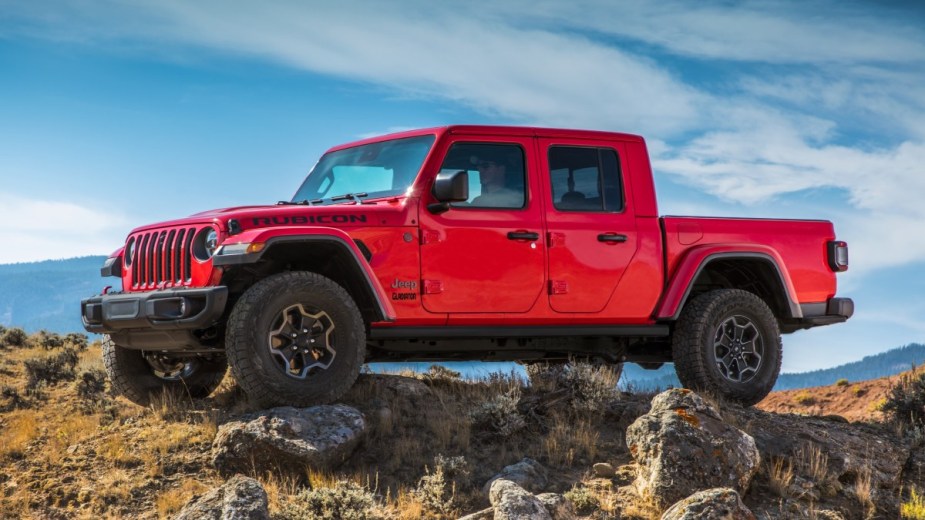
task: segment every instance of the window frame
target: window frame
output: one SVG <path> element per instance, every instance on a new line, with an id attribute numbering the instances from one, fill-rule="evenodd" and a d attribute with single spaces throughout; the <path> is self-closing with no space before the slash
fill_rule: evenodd
<path id="1" fill-rule="evenodd" d="M 621 154 L 616 148 L 608 146 L 592 145 L 560 144 L 548 144 L 547 149 L 546 165 L 547 171 L 545 173 L 549 183 L 549 193 L 553 211 L 560 213 L 597 213 L 620 214 L 627 212 L 626 185 L 621 164 Z M 601 205 L 599 209 L 560 209 L 555 198 L 554 185 L 552 177 L 552 154 L 555 148 L 587 149 L 597 151 L 598 159 L 598 188 L 601 200 Z M 605 150 L 613 153 L 616 160 L 616 175 L 619 186 L 620 196 L 620 210 L 606 210 L 607 203 L 603 162 L 601 154 Z"/>
<path id="2" fill-rule="evenodd" d="M 523 177 L 523 202 L 521 206 L 509 207 L 511 206 L 473 206 L 466 202 L 456 202 L 450 203 L 450 207 L 455 210 L 476 211 L 485 211 L 483 210 L 496 211 L 500 210 L 509 211 L 526 211 L 530 203 L 529 174 L 529 161 L 527 152 L 523 144 L 516 142 L 482 141 L 457 140 L 449 144 L 437 170 L 437 174 L 444 171 L 443 163 L 454 147 L 458 145 L 478 145 L 515 147 L 520 151 L 523 167 L 522 175 Z M 473 171 L 478 171 L 467 168 L 467 173 Z M 449 171 L 460 171 L 451 169 Z"/>

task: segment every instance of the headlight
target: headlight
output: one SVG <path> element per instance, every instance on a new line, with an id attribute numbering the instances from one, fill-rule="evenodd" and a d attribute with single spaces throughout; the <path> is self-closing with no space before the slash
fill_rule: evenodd
<path id="1" fill-rule="evenodd" d="M 200 230 L 196 235 L 193 241 L 193 253 L 196 258 L 201 261 L 209 260 L 215 252 L 218 246 L 218 233 L 213 227 L 207 227 Z"/>

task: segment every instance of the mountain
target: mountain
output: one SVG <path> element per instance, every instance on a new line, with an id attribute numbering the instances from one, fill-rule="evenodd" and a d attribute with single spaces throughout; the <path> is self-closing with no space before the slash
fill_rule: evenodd
<path id="1" fill-rule="evenodd" d="M 798 373 L 781 373 L 773 391 L 778 391 L 832 385 L 842 378 L 852 382 L 861 381 L 893 376 L 925 363 L 925 344 L 912 343 L 888 351 L 865 357 L 861 360 L 830 368 Z M 667 363 L 657 370 L 650 371 L 633 364 L 626 364 L 621 384 L 632 391 L 657 391 L 672 387 L 676 388 L 681 386 L 675 374 L 673 364 Z"/>
<path id="2" fill-rule="evenodd" d="M 100 278 L 100 268 L 105 260 L 106 256 L 88 256 L 70 259 L 0 265 L 0 325 L 21 327 L 31 332 L 41 329 L 45 329 L 61 333 L 70 332 L 84 332 L 80 317 L 79 300 L 99 293 L 105 285 L 121 286 L 115 278 Z"/>
<path id="3" fill-rule="evenodd" d="M 830 368 L 801 373 L 781 374 L 774 390 L 785 390 L 810 387 L 832 385 L 840 379 L 846 379 L 851 382 L 875 379 L 895 375 L 925 363 L 925 344 L 912 343 L 907 345 L 874 355 L 864 357 L 862 360 Z"/>

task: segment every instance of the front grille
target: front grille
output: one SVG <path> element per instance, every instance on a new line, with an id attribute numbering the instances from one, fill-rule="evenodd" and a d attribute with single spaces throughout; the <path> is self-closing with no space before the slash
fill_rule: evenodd
<path id="1" fill-rule="evenodd" d="M 130 239 L 135 241 L 134 253 L 131 260 L 132 278 L 132 287 L 141 288 L 152 286 L 161 286 L 186 285 L 191 281 L 192 253 L 192 242 L 196 232 L 196 227 L 188 227 L 142 233 L 137 234 Z"/>

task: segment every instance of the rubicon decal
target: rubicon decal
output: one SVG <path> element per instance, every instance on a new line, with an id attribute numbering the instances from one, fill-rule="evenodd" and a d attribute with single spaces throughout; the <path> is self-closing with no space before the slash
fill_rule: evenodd
<path id="1" fill-rule="evenodd" d="M 252 218 L 252 225 L 255 227 L 261 227 L 278 225 L 301 224 L 336 224 L 359 223 L 367 223 L 367 215 L 350 215 L 334 214 L 332 215 L 306 215 L 265 217 Z"/>

